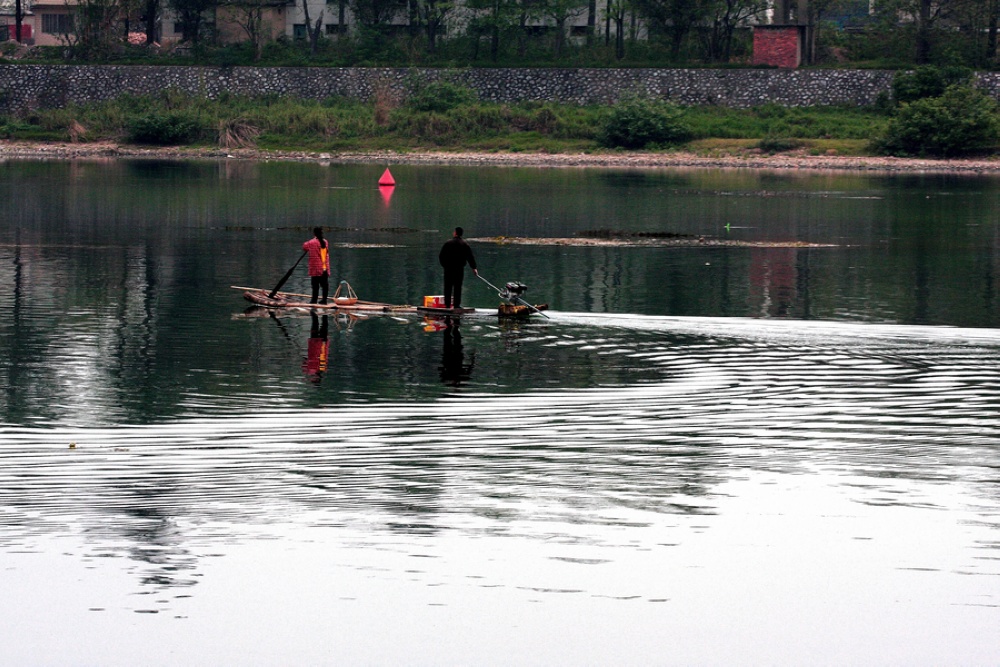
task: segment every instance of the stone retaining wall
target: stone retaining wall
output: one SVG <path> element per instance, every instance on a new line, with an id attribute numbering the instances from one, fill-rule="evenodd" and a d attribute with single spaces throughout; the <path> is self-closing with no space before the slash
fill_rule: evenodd
<path id="1" fill-rule="evenodd" d="M 632 91 L 689 105 L 715 104 L 733 107 L 750 107 L 768 103 L 790 106 L 849 104 L 869 105 L 890 88 L 893 72 L 876 70 L 687 69 L 495 69 L 291 68 L 46 65 L 0 65 L 0 113 L 112 99 L 124 93 L 149 94 L 169 88 L 213 98 L 225 93 L 250 96 L 287 95 L 319 100 L 338 95 L 370 101 L 376 94 L 403 97 L 418 80 L 446 79 L 476 89 L 482 99 L 499 102 L 535 100 L 585 104 L 610 104 Z M 980 84 L 994 96 L 1000 95 L 1000 74 L 979 74 Z"/>

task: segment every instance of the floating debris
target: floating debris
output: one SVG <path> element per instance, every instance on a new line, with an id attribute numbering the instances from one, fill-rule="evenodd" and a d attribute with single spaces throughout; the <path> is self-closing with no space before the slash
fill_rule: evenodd
<path id="1" fill-rule="evenodd" d="M 360 227 L 323 227 L 324 231 L 328 233 L 353 232 L 374 232 L 383 233 L 406 234 L 419 233 L 423 231 L 437 231 L 435 230 L 423 230 L 400 226 L 368 228 Z M 304 225 L 275 227 L 263 226 L 250 226 L 228 225 L 222 228 L 226 231 L 305 231 L 311 232 L 314 226 L 302 226 Z"/>
<path id="2" fill-rule="evenodd" d="M 672 232 L 653 232 L 631 231 L 604 229 L 577 232 L 577 236 L 585 238 L 646 238 L 669 239 L 691 239 L 700 238 L 696 235 L 676 233 Z"/>
<path id="3" fill-rule="evenodd" d="M 583 247 L 734 247 L 759 248 L 825 248 L 840 247 L 836 244 L 824 243 L 813 243 L 801 241 L 748 241 L 716 238 L 700 236 L 664 237 L 631 236 L 610 238 L 588 238 L 584 237 L 548 238 L 497 236 L 467 239 L 476 242 L 509 245 L 560 246 Z"/>

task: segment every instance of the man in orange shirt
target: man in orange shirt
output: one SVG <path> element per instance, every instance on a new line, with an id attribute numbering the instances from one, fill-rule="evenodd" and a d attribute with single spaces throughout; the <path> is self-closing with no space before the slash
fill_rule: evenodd
<path id="1" fill-rule="evenodd" d="M 323 237 L 322 228 L 316 226 L 313 230 L 314 238 L 302 244 L 303 250 L 308 252 L 308 273 L 311 278 L 312 296 L 310 303 L 317 304 L 320 288 L 322 292 L 322 300 L 318 303 L 326 305 L 328 296 L 330 268 L 329 244 Z"/>

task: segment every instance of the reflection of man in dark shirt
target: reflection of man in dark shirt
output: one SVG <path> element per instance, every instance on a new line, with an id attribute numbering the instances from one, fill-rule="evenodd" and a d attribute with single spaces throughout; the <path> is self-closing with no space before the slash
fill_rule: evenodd
<path id="1" fill-rule="evenodd" d="M 469 364 L 464 364 L 464 356 L 462 338 L 457 319 L 447 318 L 445 327 L 442 357 L 442 363 L 440 369 L 440 375 L 442 382 L 451 386 L 457 387 L 471 379 L 471 375 L 474 364 L 474 354 Z"/>
<path id="2" fill-rule="evenodd" d="M 478 277 L 477 265 L 471 248 L 462 237 L 463 233 L 463 227 L 456 227 L 452 238 L 444 244 L 439 254 L 439 261 L 444 270 L 444 308 L 459 308 L 461 304 L 462 285 L 464 280 L 464 268 L 467 263 Z"/>
<path id="3" fill-rule="evenodd" d="M 315 312 L 311 313 L 312 323 L 307 348 L 307 357 L 303 364 L 303 370 L 307 378 L 314 383 L 319 383 L 328 366 L 329 343 L 328 338 L 328 315 L 323 315 L 321 319 Z"/>

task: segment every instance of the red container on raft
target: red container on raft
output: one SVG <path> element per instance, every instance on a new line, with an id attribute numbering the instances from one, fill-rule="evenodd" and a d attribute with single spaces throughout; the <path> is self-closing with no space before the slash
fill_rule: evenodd
<path id="1" fill-rule="evenodd" d="M 424 296 L 423 301 L 423 307 L 428 308 L 443 308 L 445 307 L 443 295 L 437 295 L 433 296 Z"/>

